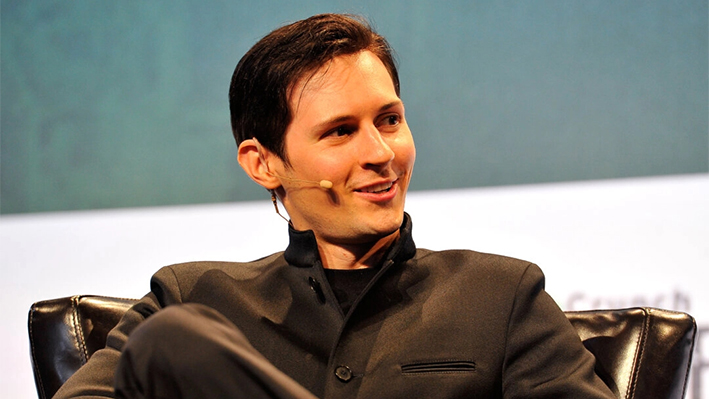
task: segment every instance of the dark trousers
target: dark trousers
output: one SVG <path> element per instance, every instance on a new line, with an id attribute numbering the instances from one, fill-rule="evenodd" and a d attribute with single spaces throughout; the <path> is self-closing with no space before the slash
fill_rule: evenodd
<path id="1" fill-rule="evenodd" d="M 117 398 L 158 398 L 163 399 L 194 398 L 302 399 L 317 399 L 314 395 L 277 369 L 252 347 L 236 326 L 215 310 L 199 304 L 186 304 L 167 307 L 151 316 L 133 331 L 124 349 L 116 374 L 115 387 Z"/>

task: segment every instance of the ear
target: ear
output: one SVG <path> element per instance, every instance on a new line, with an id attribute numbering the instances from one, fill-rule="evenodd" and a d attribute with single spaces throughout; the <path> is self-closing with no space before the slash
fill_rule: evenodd
<path id="1" fill-rule="evenodd" d="M 269 162 L 273 162 L 280 161 L 277 156 L 261 146 L 255 139 L 246 139 L 238 146 L 238 154 L 237 158 L 239 163 L 242 168 L 251 179 L 268 190 L 272 190 L 280 187 L 280 183 L 277 177 L 270 173 Z"/>

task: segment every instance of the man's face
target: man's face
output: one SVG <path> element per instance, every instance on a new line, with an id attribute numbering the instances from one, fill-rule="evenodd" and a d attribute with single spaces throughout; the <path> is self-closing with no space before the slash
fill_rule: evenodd
<path id="1" fill-rule="evenodd" d="M 285 133 L 285 149 L 291 167 L 279 163 L 276 173 L 295 179 L 318 181 L 325 179 L 333 183 L 332 189 L 324 189 L 314 185 L 282 178 L 279 192 L 295 228 L 301 230 L 313 229 L 318 239 L 338 244 L 353 244 L 370 242 L 396 232 L 402 223 L 405 199 L 415 160 L 415 149 L 412 136 L 404 117 L 404 106 L 395 91 L 391 77 L 378 57 L 368 50 L 356 54 L 338 57 L 318 70 L 311 78 L 297 82 L 289 98 L 293 119 Z"/>

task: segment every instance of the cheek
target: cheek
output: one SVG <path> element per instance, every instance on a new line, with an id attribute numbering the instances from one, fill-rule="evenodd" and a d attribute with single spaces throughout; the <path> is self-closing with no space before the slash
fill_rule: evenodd
<path id="1" fill-rule="evenodd" d="M 333 179 L 341 171 L 344 158 L 340 154 L 321 150 L 312 146 L 309 148 L 297 148 L 291 152 L 289 152 L 291 164 L 291 172 L 303 179 L 308 179 L 312 180 L 319 179 L 327 179 L 331 180 L 330 175 Z"/>
<path id="2" fill-rule="evenodd" d="M 324 178 L 331 180 L 343 180 L 350 172 L 352 161 L 348 158 L 348 154 L 342 154 L 337 156 L 333 156 L 321 155 L 313 158 L 318 158 L 311 163 L 310 164 L 310 172 L 317 176 L 324 176 Z"/>
<path id="3" fill-rule="evenodd" d="M 393 149 L 395 153 L 395 161 L 407 169 L 412 169 L 415 162 L 416 152 L 414 142 L 410 134 L 407 138 L 402 140 L 398 140 Z"/>

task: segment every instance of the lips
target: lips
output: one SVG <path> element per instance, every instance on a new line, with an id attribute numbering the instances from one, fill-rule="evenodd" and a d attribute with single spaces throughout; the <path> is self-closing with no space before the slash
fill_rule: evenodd
<path id="1" fill-rule="evenodd" d="M 391 191 L 398 179 L 397 180 L 381 182 L 362 187 L 354 190 L 356 192 L 370 194 L 381 194 L 386 193 Z"/>
<path id="2" fill-rule="evenodd" d="M 393 185 L 393 182 L 386 182 L 384 183 L 378 184 L 366 187 L 361 189 L 355 190 L 355 191 L 367 193 L 377 193 L 386 192 L 390 190 Z"/>

